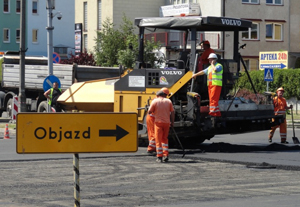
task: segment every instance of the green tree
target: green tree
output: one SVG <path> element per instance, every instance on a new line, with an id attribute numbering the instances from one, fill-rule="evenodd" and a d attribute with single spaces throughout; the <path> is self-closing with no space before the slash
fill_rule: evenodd
<path id="1" fill-rule="evenodd" d="M 113 23 L 111 23 L 110 19 L 106 19 L 103 24 L 102 30 L 97 32 L 98 37 L 96 40 L 95 52 L 96 60 L 98 65 L 107 66 L 114 66 L 120 64 L 128 68 L 133 68 L 138 55 L 138 36 L 134 32 L 134 26 L 132 22 L 123 14 L 123 20 L 119 28 L 120 29 L 115 29 Z M 161 47 L 159 42 L 154 42 L 154 38 L 149 41 L 145 41 L 144 58 L 144 62 L 149 62 L 154 68 L 156 61 L 162 61 L 153 52 L 160 49 Z"/>
<path id="2" fill-rule="evenodd" d="M 95 55 L 97 63 L 97 65 L 106 66 L 113 66 L 117 64 L 117 62 L 118 56 L 117 58 L 118 51 L 125 48 L 125 45 L 123 35 L 119 30 L 115 29 L 114 28 L 114 24 L 110 22 L 112 21 L 108 18 L 103 23 L 101 31 L 98 31 L 97 34 L 95 50 Z"/>

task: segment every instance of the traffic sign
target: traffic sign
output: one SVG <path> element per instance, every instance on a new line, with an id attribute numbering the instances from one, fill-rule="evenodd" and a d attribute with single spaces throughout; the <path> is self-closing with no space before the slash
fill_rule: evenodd
<path id="1" fill-rule="evenodd" d="M 44 153 L 89 153 L 112 152 L 136 152 L 138 147 L 138 135 L 137 113 L 17 113 L 17 153 L 21 154 Z"/>
<path id="2" fill-rule="evenodd" d="M 287 69 L 288 65 L 288 51 L 269 51 L 267 52 L 260 52 L 259 55 L 259 65 L 260 69 L 271 68 Z"/>
<path id="3" fill-rule="evenodd" d="M 273 73 L 273 69 L 271 68 L 266 68 L 264 71 L 264 80 L 267 81 L 273 81 L 273 76 L 274 78 Z"/>
<path id="4" fill-rule="evenodd" d="M 49 75 L 51 76 L 46 77 L 43 83 L 43 87 L 44 91 L 46 91 L 53 87 L 53 83 L 56 82 L 60 85 L 57 87 L 61 88 L 61 84 L 59 78 L 53 75 Z"/>
<path id="5" fill-rule="evenodd" d="M 61 59 L 60 55 L 58 53 L 54 52 L 53 53 L 53 63 L 60 63 Z"/>

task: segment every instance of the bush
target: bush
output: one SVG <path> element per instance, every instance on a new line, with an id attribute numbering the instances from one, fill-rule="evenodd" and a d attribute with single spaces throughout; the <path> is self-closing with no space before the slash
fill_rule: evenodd
<path id="1" fill-rule="evenodd" d="M 269 91 L 274 92 L 276 92 L 277 88 L 282 87 L 286 90 L 284 96 L 287 100 L 288 99 L 292 97 L 297 97 L 295 98 L 300 99 L 300 70 L 290 69 L 274 69 L 273 74 L 273 81 L 269 83 Z M 263 93 L 266 91 L 267 87 L 267 83 L 264 79 L 264 70 L 260 70 L 258 71 L 250 71 L 249 74 L 250 76 L 257 93 Z M 246 74 L 243 72 L 237 83 L 238 87 L 247 89 L 253 92 L 255 92 L 254 91 Z"/>
<path id="2" fill-rule="evenodd" d="M 69 59 L 63 60 L 62 59 L 61 64 L 72 64 L 76 63 L 78 65 L 86 65 L 95 66 L 96 64 L 93 54 L 88 54 L 86 50 L 83 51 L 85 52 L 80 53 L 78 56 L 74 55 L 71 53 L 70 54 L 71 57 Z"/>

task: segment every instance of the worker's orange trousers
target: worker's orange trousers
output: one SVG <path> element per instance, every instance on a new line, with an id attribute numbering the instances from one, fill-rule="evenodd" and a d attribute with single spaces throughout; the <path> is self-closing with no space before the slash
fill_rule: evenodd
<path id="1" fill-rule="evenodd" d="M 208 86 L 209 98 L 209 115 L 214 116 L 221 116 L 221 113 L 219 109 L 219 105 L 218 104 L 222 88 L 222 86 L 210 85 Z"/>
<path id="2" fill-rule="evenodd" d="M 154 124 L 155 119 L 154 116 L 152 116 L 148 114 L 146 118 L 147 129 L 148 135 L 148 139 L 149 143 L 148 146 L 147 151 L 156 151 L 155 137 Z"/>
<path id="3" fill-rule="evenodd" d="M 168 135 L 169 133 L 170 123 L 161 123 L 155 122 L 155 137 L 156 147 L 157 157 L 169 156 L 168 145 Z"/>
<path id="4" fill-rule="evenodd" d="M 272 139 L 276 129 L 279 127 L 280 134 L 281 140 L 282 142 L 286 141 L 287 135 L 287 126 L 286 119 L 284 119 L 284 122 L 279 125 L 272 127 L 269 133 L 269 139 Z"/>

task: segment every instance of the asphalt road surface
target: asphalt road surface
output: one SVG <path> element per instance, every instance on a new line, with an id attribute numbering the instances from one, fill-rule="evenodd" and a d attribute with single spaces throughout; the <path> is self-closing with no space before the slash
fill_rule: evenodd
<path id="1" fill-rule="evenodd" d="M 183 159 L 181 149 L 171 149 L 170 163 L 155 163 L 155 157 L 145 155 L 145 147 L 140 147 L 137 153 L 87 154 L 79 154 L 80 186 L 81 190 L 80 197 L 81 206 L 97 207 L 102 206 L 172 206 L 207 207 L 211 206 L 218 207 L 241 206 L 245 207 L 260 206 L 266 207 L 299 206 L 300 197 L 299 146 L 294 144 L 282 145 L 278 143 L 280 139 L 277 131 L 274 137 L 275 144 L 268 144 L 266 136 L 267 131 L 238 135 L 220 135 L 192 149 L 186 149 L 187 154 Z M 0 167 L 1 171 L 0 206 L 21 207 L 62 207 L 74 205 L 74 186 L 72 154 L 56 154 L 18 155 L 15 151 L 16 136 L 11 131 L 11 140 L 0 139 Z M 289 129 L 288 133 L 290 138 L 292 133 Z M 300 130 L 295 130 L 297 135 Z"/>

